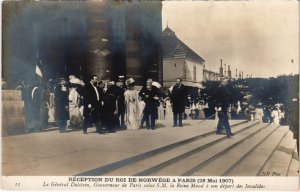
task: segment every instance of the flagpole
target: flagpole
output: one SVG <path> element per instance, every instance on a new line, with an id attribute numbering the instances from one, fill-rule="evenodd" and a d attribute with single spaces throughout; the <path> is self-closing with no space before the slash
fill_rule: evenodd
<path id="1" fill-rule="evenodd" d="M 36 66 L 35 69 L 36 80 L 39 80 L 40 83 L 43 83 L 43 75 L 44 77 L 42 70 L 42 63 L 40 59 L 39 60 L 39 55 L 37 50 Z M 40 79 L 37 78 L 40 77 Z"/>

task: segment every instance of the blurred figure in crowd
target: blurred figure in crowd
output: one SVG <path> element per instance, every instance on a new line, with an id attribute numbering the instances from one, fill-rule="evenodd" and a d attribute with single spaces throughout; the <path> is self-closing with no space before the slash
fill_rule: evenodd
<path id="1" fill-rule="evenodd" d="M 124 83 L 124 76 L 119 76 L 119 81 L 115 84 L 117 85 L 119 89 L 118 90 L 118 121 L 118 127 L 122 128 L 120 129 L 125 129 L 125 119 L 124 121 L 125 113 L 125 100 L 124 95 L 126 88 L 125 90 Z"/>
<path id="2" fill-rule="evenodd" d="M 227 114 L 229 106 L 230 94 L 227 88 L 228 81 L 226 78 L 222 78 L 221 81 L 221 83 L 217 90 L 216 99 L 215 97 L 217 105 L 216 108 L 218 112 L 218 116 L 219 120 L 218 122 L 216 134 L 222 134 L 223 127 L 224 128 L 225 128 L 228 139 L 229 138 L 234 134 L 231 131 L 230 125 L 228 119 L 228 114 Z"/>
<path id="3" fill-rule="evenodd" d="M 261 122 L 263 121 L 263 117 L 264 113 L 263 111 L 262 104 L 259 102 L 256 107 L 255 112 L 255 120 L 257 120 Z"/>
<path id="4" fill-rule="evenodd" d="M 59 131 L 60 133 L 64 133 L 67 131 L 66 128 L 67 122 L 69 119 L 69 101 L 68 97 L 69 93 L 67 85 L 66 86 L 67 82 L 64 78 L 60 78 L 60 82 L 59 83 L 56 87 L 54 91 L 55 97 L 55 101 L 56 117 L 56 121 L 58 128 L 59 126 Z"/>
<path id="5" fill-rule="evenodd" d="M 118 101 L 117 103 L 118 95 L 118 91 L 119 87 L 116 86 L 114 81 L 110 81 L 108 84 L 108 88 L 105 93 L 103 103 L 104 103 L 103 108 L 103 124 L 107 131 L 111 133 L 115 133 L 118 125 Z"/>
<path id="6" fill-rule="evenodd" d="M 269 106 L 265 106 L 263 109 L 263 114 L 264 112 L 263 118 L 264 119 L 262 119 L 264 123 L 271 123 L 271 112 Z"/>
<path id="7" fill-rule="evenodd" d="M 31 114 L 31 121 L 30 126 L 31 130 L 29 130 L 29 132 L 34 131 L 32 132 L 37 132 L 42 131 L 43 121 L 43 109 L 44 105 L 43 98 L 43 90 L 40 82 L 35 82 L 31 88 L 31 94 L 30 96 L 31 100 L 30 104 Z"/>

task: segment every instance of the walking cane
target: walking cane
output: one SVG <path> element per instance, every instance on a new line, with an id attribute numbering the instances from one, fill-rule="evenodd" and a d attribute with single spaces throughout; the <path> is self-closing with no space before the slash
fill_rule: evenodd
<path id="1" fill-rule="evenodd" d="M 200 124 L 207 120 L 216 115 L 217 114 L 214 114 L 210 116 L 199 122 L 199 124 Z"/>

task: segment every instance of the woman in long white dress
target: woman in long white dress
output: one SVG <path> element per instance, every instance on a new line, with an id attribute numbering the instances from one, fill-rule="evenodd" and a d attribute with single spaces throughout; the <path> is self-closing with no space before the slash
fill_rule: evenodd
<path id="1" fill-rule="evenodd" d="M 83 120 L 80 110 L 79 106 L 80 102 L 80 96 L 77 90 L 79 86 L 82 86 L 83 84 L 80 80 L 74 77 L 72 78 L 70 78 L 71 88 L 69 92 L 69 109 L 70 119 L 68 123 L 68 126 L 74 128 L 79 128 L 82 126 Z"/>
<path id="2" fill-rule="evenodd" d="M 170 99 L 168 96 L 165 100 L 166 105 L 165 112 L 166 112 L 165 115 L 165 119 L 167 119 L 168 120 L 173 118 L 172 105 L 170 101 Z"/>
<path id="3" fill-rule="evenodd" d="M 139 100 L 138 92 L 135 90 L 134 85 L 134 80 L 135 79 L 131 78 L 127 80 L 126 81 L 125 83 L 128 88 L 125 92 L 124 94 L 125 98 L 126 112 L 126 120 L 127 130 L 138 130 L 139 128 L 139 118 L 140 114 L 139 109 Z"/>
<path id="4" fill-rule="evenodd" d="M 280 110 L 278 108 L 274 108 L 271 114 L 271 115 L 273 118 L 273 123 L 275 124 L 279 124 L 280 121 L 279 116 Z"/>
<path id="5" fill-rule="evenodd" d="M 261 122 L 262 122 L 263 116 L 264 115 L 262 105 L 259 103 L 256 108 L 255 111 L 255 120 L 257 120 Z"/>

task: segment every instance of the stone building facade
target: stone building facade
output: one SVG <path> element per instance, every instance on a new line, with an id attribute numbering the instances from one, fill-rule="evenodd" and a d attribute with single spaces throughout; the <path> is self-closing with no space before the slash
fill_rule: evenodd
<path id="1" fill-rule="evenodd" d="M 35 66 L 37 62 L 37 55 L 43 63 L 43 75 L 45 79 L 54 79 L 63 76 L 67 77 L 71 74 L 84 78 L 92 74 L 96 75 L 103 80 L 116 80 L 119 75 L 136 78 L 136 83 L 142 85 L 147 78 L 151 78 L 162 83 L 161 26 L 162 18 L 161 20 L 162 1 L 114 1 L 104 0 L 102 1 L 76 1 L 72 2 L 58 1 L 5 1 L 2 8 L 4 17 L 3 24 L 3 78 L 7 82 L 9 87 L 14 87 L 21 79 L 29 82 L 33 81 L 35 72 Z"/>
<path id="2" fill-rule="evenodd" d="M 177 78 L 181 78 L 183 83 L 187 86 L 196 87 L 201 87 L 201 83 L 204 79 L 203 72 L 205 68 L 205 60 L 190 48 L 177 37 L 174 31 L 173 31 L 168 27 L 162 32 L 163 42 L 163 87 L 169 87 L 173 85 Z"/>

